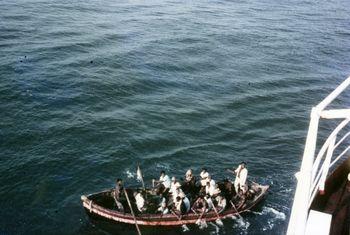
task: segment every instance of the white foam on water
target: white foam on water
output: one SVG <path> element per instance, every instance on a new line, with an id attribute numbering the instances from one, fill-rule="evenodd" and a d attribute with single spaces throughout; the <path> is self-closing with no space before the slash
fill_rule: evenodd
<path id="1" fill-rule="evenodd" d="M 263 208 L 262 212 L 250 211 L 253 213 L 257 215 L 272 215 L 273 217 L 273 218 L 284 221 L 286 218 L 286 217 L 285 213 L 279 211 L 271 207 L 263 207 Z"/>
<path id="2" fill-rule="evenodd" d="M 170 169 L 170 165 L 166 163 L 156 163 L 156 168 L 159 168 L 165 170 L 169 170 Z"/>
<path id="3" fill-rule="evenodd" d="M 271 207 L 264 207 L 263 213 L 265 210 L 266 212 L 266 214 L 273 214 L 276 220 L 277 219 L 284 221 L 286 218 L 286 217 L 285 213 L 278 211 L 275 209 Z"/>
<path id="4" fill-rule="evenodd" d="M 199 229 L 203 230 L 204 229 L 208 227 L 208 226 L 205 220 L 199 220 L 195 223 L 198 225 Z"/>
<path id="5" fill-rule="evenodd" d="M 251 211 L 253 214 L 259 215 L 263 215 L 263 212 Z"/>
<path id="6" fill-rule="evenodd" d="M 128 168 L 125 173 L 126 173 L 128 179 L 129 178 L 135 178 L 136 174 L 135 172 L 131 172 Z"/>
<path id="7" fill-rule="evenodd" d="M 240 228 L 244 230 L 247 230 L 249 228 L 250 224 L 249 222 L 245 220 L 241 217 L 237 219 L 235 219 L 235 223 L 236 222 L 233 227 L 236 228 Z"/>
<path id="8" fill-rule="evenodd" d="M 277 220 L 283 221 L 287 218 L 286 217 L 285 213 L 279 211 L 271 207 L 264 207 L 262 212 L 253 212 L 254 214 L 261 215 L 267 215 L 268 217 L 267 221 L 262 228 L 263 232 L 264 231 L 272 230 Z"/>
<path id="9" fill-rule="evenodd" d="M 273 222 L 272 223 L 270 219 L 269 221 L 268 219 L 267 224 L 264 225 L 262 229 L 263 231 L 267 231 L 272 229 L 274 225 Z"/>
<path id="10" fill-rule="evenodd" d="M 188 226 L 184 224 L 183 226 L 182 224 L 182 231 L 185 232 L 189 231 L 189 230 Z"/>
<path id="11" fill-rule="evenodd" d="M 219 234 L 220 230 L 219 225 L 218 227 L 215 223 L 211 222 L 209 224 L 213 226 L 215 229 L 215 231 L 211 231 L 210 234 Z"/>

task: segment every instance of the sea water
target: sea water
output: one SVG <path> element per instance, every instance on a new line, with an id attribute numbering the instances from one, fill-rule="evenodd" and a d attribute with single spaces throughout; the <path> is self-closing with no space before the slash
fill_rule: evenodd
<path id="1" fill-rule="evenodd" d="M 46 0 L 0 0 L 0 234 L 135 234 L 134 226 L 95 224 L 87 218 L 79 196 L 112 187 L 116 178 L 123 178 L 128 186 L 140 186 L 135 177 L 136 167 L 140 164 L 147 186 L 163 169 L 171 176 L 182 177 L 189 167 L 198 175 L 201 167 L 207 167 L 214 179 L 233 178 L 225 169 L 234 167 L 243 160 L 247 162 L 250 180 L 271 186 L 270 193 L 257 211 L 244 214 L 242 219 L 237 218 L 224 220 L 224 227 L 217 227 L 214 223 L 201 230 L 194 226 L 184 234 L 283 234 L 286 230 L 296 183 L 294 173 L 299 170 L 309 119 L 310 109 L 350 74 L 350 10 L 348 1 L 262 0 L 211 1 L 139 0 L 92 0 L 88 1 Z M 151 229 L 142 230 L 146 234 L 182 234 L 181 228 L 171 230 Z M 338 101 L 348 103 L 348 95 Z"/>

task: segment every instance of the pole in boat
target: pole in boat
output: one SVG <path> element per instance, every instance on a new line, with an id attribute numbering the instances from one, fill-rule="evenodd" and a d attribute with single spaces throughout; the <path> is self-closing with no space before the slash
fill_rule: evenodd
<path id="1" fill-rule="evenodd" d="M 137 221 L 133 210 L 131 204 L 126 190 L 124 186 L 123 190 L 124 188 L 124 193 L 126 197 L 129 207 L 135 223 L 136 229 L 137 229 L 138 235 L 142 235 L 137 223 Z"/>
<path id="2" fill-rule="evenodd" d="M 137 171 L 137 179 L 141 181 L 143 189 L 146 191 L 144 182 L 141 170 L 138 164 Z"/>

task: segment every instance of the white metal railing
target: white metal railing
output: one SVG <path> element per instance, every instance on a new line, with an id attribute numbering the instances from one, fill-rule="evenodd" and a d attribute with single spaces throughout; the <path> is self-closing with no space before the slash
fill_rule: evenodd
<path id="1" fill-rule="evenodd" d="M 341 93 L 350 85 L 350 77 L 349 77 L 343 82 L 330 94 L 320 103 L 316 106 L 312 108 L 310 122 L 300 171 L 296 174 L 298 182 L 293 203 L 292 210 L 287 231 L 287 235 L 304 235 L 310 206 L 314 198 L 319 191 L 323 192 L 326 179 L 330 168 L 348 152 L 350 148 L 349 146 L 339 155 L 332 161 L 334 151 L 350 135 L 350 132 L 346 133 L 336 144 L 337 137 L 341 131 L 350 123 L 350 109 L 337 109 L 325 110 L 326 107 Z M 323 145 L 315 158 L 315 154 L 317 139 L 318 127 L 320 119 L 344 119 L 332 132 Z M 319 165 L 323 159 L 322 166 Z"/>

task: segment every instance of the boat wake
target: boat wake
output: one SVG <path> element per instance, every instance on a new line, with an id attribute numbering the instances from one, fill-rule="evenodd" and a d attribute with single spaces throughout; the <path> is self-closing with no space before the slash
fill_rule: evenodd
<path id="1" fill-rule="evenodd" d="M 269 207 L 264 207 L 263 212 L 265 211 L 265 214 L 272 214 L 276 217 L 274 218 L 277 219 L 284 221 L 286 218 L 286 217 L 285 213 L 278 211 L 276 209 Z"/>
<path id="2" fill-rule="evenodd" d="M 238 228 L 242 229 L 246 231 L 249 228 L 250 224 L 246 219 L 245 221 L 242 217 L 238 217 L 234 216 L 231 218 L 234 219 L 235 223 L 233 226 L 233 228 Z"/>
<path id="3" fill-rule="evenodd" d="M 259 215 L 263 215 L 268 216 L 268 218 L 267 222 L 262 228 L 263 231 L 271 230 L 273 228 L 277 221 L 284 221 L 286 220 L 286 216 L 285 213 L 279 211 L 271 207 L 263 207 L 263 208 L 262 212 L 252 212 L 255 214 Z"/>
<path id="4" fill-rule="evenodd" d="M 275 219 L 284 221 L 286 218 L 286 217 L 285 213 L 279 211 L 271 207 L 263 207 L 263 208 L 262 212 L 258 212 L 252 211 L 254 214 L 261 215 L 273 215 L 271 216 Z"/>
<path id="5" fill-rule="evenodd" d="M 212 222 L 208 223 L 213 226 L 215 229 L 216 230 L 210 233 L 211 234 L 219 234 L 220 230 L 220 227 L 214 223 Z"/>

